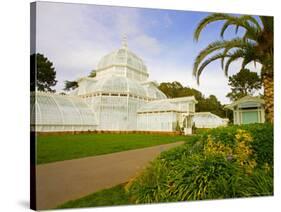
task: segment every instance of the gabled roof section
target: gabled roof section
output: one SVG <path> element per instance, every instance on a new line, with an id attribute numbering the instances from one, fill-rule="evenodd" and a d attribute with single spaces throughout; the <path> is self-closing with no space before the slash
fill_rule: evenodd
<path id="1" fill-rule="evenodd" d="M 177 106 L 180 105 L 177 103 L 182 103 L 187 104 L 190 102 L 197 103 L 197 102 L 194 97 L 195 96 L 191 96 L 189 97 L 184 97 L 169 99 L 154 100 L 143 105 L 138 111 L 138 113 L 149 112 L 189 112 L 187 111 L 179 108 L 182 108 Z"/>
<path id="2" fill-rule="evenodd" d="M 139 112 L 163 112 L 168 111 L 166 112 L 178 111 L 177 106 L 173 104 L 168 101 L 159 100 L 157 101 L 152 101 L 143 105 L 138 111 Z"/>
<path id="3" fill-rule="evenodd" d="M 194 115 L 195 119 L 197 117 L 210 117 L 226 120 L 230 120 L 227 118 L 222 118 L 219 116 L 210 112 L 195 112 Z"/>
<path id="4" fill-rule="evenodd" d="M 171 102 L 176 102 L 174 103 L 181 102 L 186 102 L 184 101 L 189 102 L 190 102 L 190 101 L 195 103 L 196 105 L 198 102 L 195 98 L 194 96 L 186 96 L 188 97 L 184 97 L 172 98 L 168 100 Z"/>
<path id="5" fill-rule="evenodd" d="M 225 108 L 229 109 L 233 109 L 236 106 L 243 103 L 249 102 L 253 102 L 261 104 L 264 104 L 264 100 L 261 98 L 257 96 L 246 96 L 239 99 L 240 100 L 234 101 L 234 102 L 230 104 L 225 106 Z"/>
<path id="6" fill-rule="evenodd" d="M 158 87 L 159 85 L 160 84 L 156 81 L 147 81 L 140 83 L 143 85 L 152 85 Z"/>

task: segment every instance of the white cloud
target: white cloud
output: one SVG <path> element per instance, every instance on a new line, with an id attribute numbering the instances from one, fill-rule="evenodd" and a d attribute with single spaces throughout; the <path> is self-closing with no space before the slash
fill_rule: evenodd
<path id="1" fill-rule="evenodd" d="M 170 61 L 162 61 L 157 62 L 153 63 L 153 62 L 149 64 L 150 77 L 153 81 L 157 79 L 158 82 L 169 82 L 176 81 L 180 82 L 183 86 L 187 86 L 198 90 L 203 93 L 206 97 L 213 94 L 224 104 L 229 103 L 229 99 L 225 97 L 230 90 L 228 85 L 228 80 L 225 76 L 221 70 L 215 70 L 207 68 L 200 78 L 200 85 L 197 85 L 196 79 L 192 75 L 192 66 L 177 65 L 169 62 Z"/>
<path id="2" fill-rule="evenodd" d="M 88 74 L 91 70 L 95 68 L 102 56 L 121 46 L 121 39 L 124 34 L 128 35 L 129 45 L 135 51 L 147 56 L 158 54 L 161 52 L 161 46 L 157 39 L 150 36 L 144 32 L 141 21 L 138 9 L 130 8 L 123 8 L 95 6 L 94 5 L 51 3 L 39 2 L 37 12 L 37 52 L 43 53 L 53 62 L 57 72 L 58 83 L 55 89 L 60 90 L 63 88 L 63 81 L 68 80 L 72 80 Z"/>
<path id="3" fill-rule="evenodd" d="M 113 20 L 115 20 L 114 24 L 115 26 L 115 30 L 120 32 L 122 33 L 126 33 L 129 37 L 131 36 L 135 36 L 141 33 L 141 29 L 139 26 L 139 15 L 137 9 L 130 8 L 129 11 L 127 8 L 126 12 L 121 12 L 121 11 L 115 14 L 116 18 Z"/>
<path id="4" fill-rule="evenodd" d="M 202 93 L 206 95 L 210 95 L 212 94 L 216 96 L 222 102 L 220 103 L 226 104 L 230 103 L 228 98 L 226 96 L 227 93 L 231 91 L 228 85 L 228 79 L 221 70 L 216 70 L 218 69 L 213 70 L 211 69 L 205 71 L 200 78 L 200 84 L 198 87 L 195 83 L 194 88 L 195 88 L 199 89 Z"/>
<path id="5" fill-rule="evenodd" d="M 83 14 L 86 9 L 83 4 L 78 11 L 76 5 L 70 4 L 65 4 L 43 3 L 40 2 L 38 7 L 37 24 L 37 51 L 43 53 L 52 61 L 53 61 L 57 72 L 57 77 L 59 81 L 59 85 L 57 87 L 62 88 L 63 81 L 69 79 L 74 79 L 79 76 L 87 74 L 93 67 L 94 69 L 98 57 L 106 51 L 103 47 L 101 40 L 106 38 L 108 36 L 99 36 L 97 33 L 92 35 L 96 39 L 91 39 L 91 35 L 88 34 L 89 22 L 85 18 Z M 99 28 L 101 32 L 105 31 L 104 27 L 95 20 L 91 20 L 91 26 Z"/>
<path id="6" fill-rule="evenodd" d="M 149 56 L 152 55 L 158 55 L 161 53 L 162 49 L 161 45 L 157 39 L 149 36 L 145 34 L 139 34 L 130 40 L 130 47 L 131 45 L 133 49 L 139 49 L 141 54 Z"/>

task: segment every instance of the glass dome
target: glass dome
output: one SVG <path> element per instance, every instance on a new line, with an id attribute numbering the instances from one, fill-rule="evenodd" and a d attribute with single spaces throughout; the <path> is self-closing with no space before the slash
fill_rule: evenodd
<path id="1" fill-rule="evenodd" d="M 166 95 L 161 91 L 154 85 L 145 83 L 145 85 L 124 76 L 114 75 L 106 75 L 106 76 L 95 78 L 97 79 L 89 78 L 84 78 L 80 80 L 79 84 L 79 88 L 72 94 L 83 95 L 97 93 L 120 94 L 129 94 L 140 97 L 144 97 L 150 99 L 167 99 Z"/>
<path id="2" fill-rule="evenodd" d="M 127 48 L 125 47 L 123 47 L 106 55 L 100 60 L 97 66 L 97 71 L 102 70 L 109 68 L 113 66 L 126 66 L 143 73 L 147 74 L 147 68 L 142 59 L 141 59 L 132 52 Z"/>
<path id="3" fill-rule="evenodd" d="M 141 97 L 146 97 L 146 92 L 144 88 L 137 82 L 123 76 L 111 75 L 113 76 L 108 76 L 101 78 L 100 78 L 95 82 L 91 83 L 86 89 L 87 91 L 85 92 L 90 93 L 113 93 L 130 94 Z"/>

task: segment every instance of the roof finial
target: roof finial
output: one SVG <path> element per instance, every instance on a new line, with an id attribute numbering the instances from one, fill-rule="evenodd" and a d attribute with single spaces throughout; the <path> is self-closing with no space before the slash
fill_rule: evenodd
<path id="1" fill-rule="evenodd" d="M 122 46 L 123 48 L 127 48 L 128 47 L 127 42 L 127 35 L 125 34 L 123 34 L 122 39 Z"/>

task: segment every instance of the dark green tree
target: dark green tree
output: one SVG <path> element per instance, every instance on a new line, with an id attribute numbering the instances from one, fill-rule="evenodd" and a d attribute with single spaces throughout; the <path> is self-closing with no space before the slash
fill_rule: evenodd
<path id="1" fill-rule="evenodd" d="M 173 82 L 164 82 L 159 85 L 159 89 L 164 93 L 170 98 L 180 97 L 189 96 L 193 96 L 198 100 L 202 99 L 203 97 L 202 93 L 199 91 L 195 89 L 187 87 L 182 86 L 180 82 L 175 81 Z"/>
<path id="2" fill-rule="evenodd" d="M 93 78 L 96 77 L 96 70 L 92 70 L 88 76 L 89 77 Z"/>
<path id="3" fill-rule="evenodd" d="M 225 117 L 225 110 L 224 112 L 223 107 L 221 103 L 217 98 L 215 95 L 210 95 L 207 99 L 206 97 L 205 104 L 205 109 L 204 111 L 213 113 L 221 117 Z"/>
<path id="4" fill-rule="evenodd" d="M 76 89 L 78 86 L 78 82 L 76 81 L 70 81 L 66 80 L 65 83 L 65 85 L 64 90 L 68 91 Z M 88 76 L 89 77 L 93 78 L 96 77 L 96 71 L 94 70 L 92 70 Z"/>
<path id="5" fill-rule="evenodd" d="M 66 79 L 65 84 L 65 86 L 63 90 L 68 91 L 73 90 L 78 87 L 78 82 L 76 81 L 67 81 Z"/>
<path id="6" fill-rule="evenodd" d="M 164 82 L 159 85 L 159 89 L 164 93 L 170 98 L 182 97 L 189 96 L 194 96 L 195 98 L 198 102 L 196 106 L 196 112 L 211 112 L 221 117 L 226 117 L 226 113 L 223 106 L 214 95 L 210 95 L 210 96 L 206 98 L 201 92 L 195 89 L 187 87 L 182 86 L 180 82 L 175 81 L 171 83 L 169 82 Z"/>
<path id="7" fill-rule="evenodd" d="M 40 91 L 44 91 L 55 92 L 55 90 L 51 88 L 51 87 L 55 86 L 57 82 L 56 77 L 56 72 L 52 62 L 48 60 L 49 59 L 42 54 L 38 53 L 36 54 L 32 54 L 30 59 L 31 65 L 31 72 L 32 76 L 35 76 L 35 81 L 31 80 L 31 86 L 33 91 L 35 87 Z"/>
<path id="8" fill-rule="evenodd" d="M 231 86 L 231 92 L 229 92 L 226 96 L 232 101 L 234 101 L 245 96 L 249 95 L 253 95 L 255 91 L 257 91 L 261 88 L 262 84 L 261 83 L 261 79 L 257 73 L 256 72 L 252 72 L 248 69 L 243 69 L 238 72 L 238 73 L 234 75 L 229 77 L 229 81 L 228 85 Z"/>

